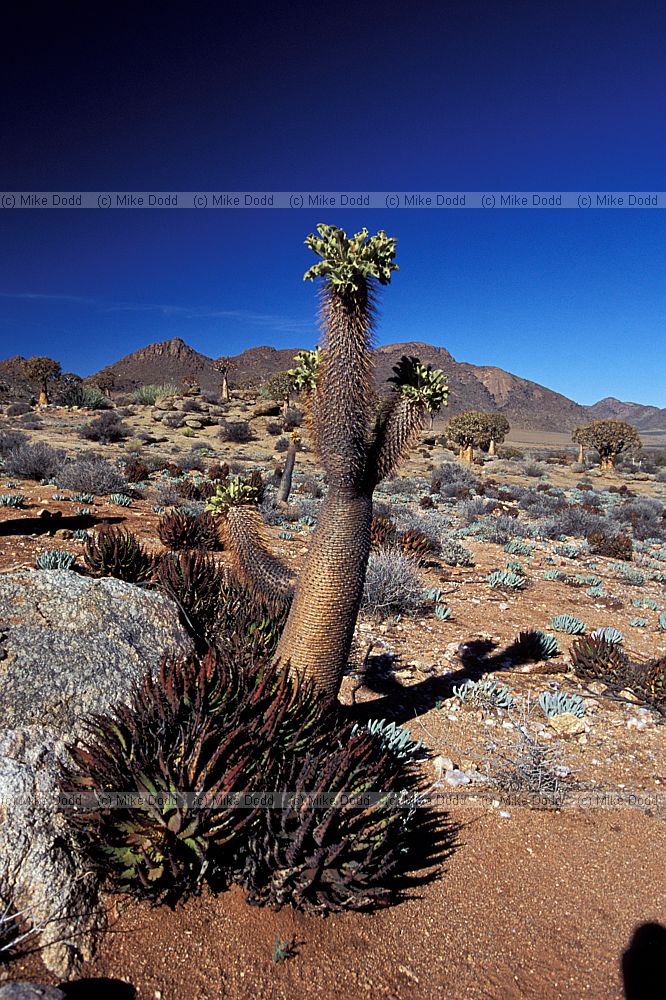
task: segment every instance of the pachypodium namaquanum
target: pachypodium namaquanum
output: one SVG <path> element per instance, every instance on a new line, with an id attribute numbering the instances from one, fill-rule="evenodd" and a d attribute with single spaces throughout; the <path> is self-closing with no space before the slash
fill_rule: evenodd
<path id="1" fill-rule="evenodd" d="M 361 599 L 371 540 L 372 500 L 375 487 L 394 472 L 415 444 L 428 414 L 447 404 L 448 387 L 443 372 L 405 356 L 394 368 L 390 395 L 376 404 L 372 342 L 375 323 L 375 304 L 380 286 L 388 285 L 395 270 L 396 241 L 381 230 L 372 237 L 365 228 L 350 238 L 341 228 L 321 224 L 304 242 L 321 259 L 304 274 L 304 280 L 320 279 L 322 350 L 316 357 L 316 377 L 302 387 L 309 391 L 310 426 L 314 445 L 330 485 L 301 571 L 297 579 L 269 552 L 260 514 L 250 495 L 240 490 L 209 502 L 210 511 L 221 516 L 225 544 L 244 583 L 276 606 L 291 606 L 275 656 L 294 671 L 311 680 L 323 701 L 331 703 L 335 701 L 348 660 Z"/>

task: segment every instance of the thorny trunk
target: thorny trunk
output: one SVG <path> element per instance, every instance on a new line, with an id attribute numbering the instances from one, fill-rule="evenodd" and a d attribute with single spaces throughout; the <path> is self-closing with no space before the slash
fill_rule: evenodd
<path id="1" fill-rule="evenodd" d="M 293 471 L 295 465 L 297 444 L 294 440 L 290 441 L 286 457 L 285 465 L 276 497 L 277 503 L 287 503 L 291 491 Z"/>
<path id="2" fill-rule="evenodd" d="M 372 517 L 372 497 L 359 491 L 332 489 L 323 503 L 317 527 L 301 572 L 288 619 L 276 653 L 277 659 L 290 660 L 291 668 L 299 674 L 313 680 L 324 701 L 331 703 L 335 700 L 347 662 L 363 591 L 367 562 L 370 550 L 370 528 Z"/>

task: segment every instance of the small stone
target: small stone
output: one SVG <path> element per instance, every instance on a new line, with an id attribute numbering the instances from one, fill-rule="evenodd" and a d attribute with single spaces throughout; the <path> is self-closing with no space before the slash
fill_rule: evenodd
<path id="1" fill-rule="evenodd" d="M 14 982 L 0 987 L 0 1000 L 66 1000 L 66 994 L 59 989 L 54 987 L 44 985 L 25 982 Z"/>
<path id="2" fill-rule="evenodd" d="M 452 770 L 447 772 L 444 779 L 447 783 L 453 786 L 457 786 L 469 784 L 470 780 L 469 776 L 457 769 Z"/>
<path id="3" fill-rule="evenodd" d="M 635 704 L 640 704 L 640 700 L 632 690 L 628 689 L 625 689 L 620 692 L 619 697 L 630 703 Z"/>
<path id="4" fill-rule="evenodd" d="M 552 717 L 548 721 L 549 726 L 559 735 L 566 736 L 579 735 L 585 731 L 585 724 L 583 720 L 572 713 L 563 713 Z"/>
<path id="5" fill-rule="evenodd" d="M 503 818 L 511 818 L 511 813 L 507 812 L 509 811 L 502 810 L 499 812 L 499 816 Z"/>
<path id="6" fill-rule="evenodd" d="M 439 755 L 433 759 L 435 774 L 438 780 L 447 772 L 455 770 L 455 764 L 450 758 Z"/>

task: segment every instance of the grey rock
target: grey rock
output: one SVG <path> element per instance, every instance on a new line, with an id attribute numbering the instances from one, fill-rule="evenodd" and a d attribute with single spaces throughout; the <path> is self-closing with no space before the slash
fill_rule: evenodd
<path id="1" fill-rule="evenodd" d="M 457 786 L 469 784 L 471 780 L 468 774 L 457 769 L 454 769 L 446 772 L 444 779 L 447 783 L 453 786 Z"/>
<path id="2" fill-rule="evenodd" d="M 66 994 L 59 989 L 54 987 L 23 982 L 14 982 L 0 987 L 0 1000 L 66 1000 Z"/>
<path id="3" fill-rule="evenodd" d="M 46 725 L 67 736 L 76 735 L 83 714 L 107 710 L 112 704 L 126 699 L 135 682 L 143 677 L 147 669 L 156 669 L 165 653 L 183 653 L 191 650 L 191 642 L 178 620 L 178 609 L 167 597 L 112 578 L 86 579 L 68 571 L 21 571 L 0 576 L 0 631 L 5 658 L 0 659 L 0 730 L 35 724 Z"/>
<path id="4" fill-rule="evenodd" d="M 250 419 L 257 417 L 268 417 L 281 415 L 281 405 L 279 402 L 265 401 L 257 404 L 254 408 Z"/>
<path id="5" fill-rule="evenodd" d="M 69 831 L 65 817 L 58 807 L 58 768 L 68 759 L 65 746 L 54 731 L 44 727 L 34 726 L 0 733 L 0 900 L 3 908 L 19 914 L 34 933 L 28 940 L 32 947 L 38 942 L 43 963 L 58 976 L 67 977 L 86 959 L 90 958 L 105 925 L 104 912 L 99 900 L 99 883 L 79 853 Z"/>

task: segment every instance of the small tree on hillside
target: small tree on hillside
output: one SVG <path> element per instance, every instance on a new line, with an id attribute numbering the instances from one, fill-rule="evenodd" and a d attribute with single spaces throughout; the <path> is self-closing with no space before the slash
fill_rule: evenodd
<path id="1" fill-rule="evenodd" d="M 111 394 L 111 390 L 114 388 L 116 381 L 116 376 L 109 370 L 104 369 L 99 372 L 88 379 L 88 382 L 98 388 L 109 398 Z"/>
<path id="2" fill-rule="evenodd" d="M 270 377 L 264 389 L 265 395 L 270 399 L 281 404 L 285 415 L 289 408 L 290 400 L 290 396 L 293 390 L 293 386 L 292 381 L 287 371 L 282 371 L 274 374 Z"/>
<path id="3" fill-rule="evenodd" d="M 486 427 L 487 436 L 484 440 L 480 442 L 480 448 L 492 456 L 496 455 L 496 446 L 504 441 L 510 429 L 510 425 L 507 419 L 503 414 L 495 413 L 485 413 L 483 415 Z"/>
<path id="4" fill-rule="evenodd" d="M 488 433 L 488 425 L 486 421 L 486 414 L 479 411 L 469 410 L 460 413 L 451 418 L 446 430 L 446 435 L 449 440 L 458 445 L 459 451 L 459 458 L 469 464 L 473 463 L 473 449 L 482 445 L 485 441 L 489 440 Z"/>
<path id="5" fill-rule="evenodd" d="M 233 362 L 231 358 L 227 356 L 220 356 L 211 364 L 214 371 L 221 375 L 222 380 L 219 387 L 221 399 L 225 402 L 230 401 L 230 394 L 228 377 L 233 366 Z"/>
<path id="6" fill-rule="evenodd" d="M 617 420 L 599 420 L 578 430 L 586 432 L 583 436 L 583 443 L 587 446 L 594 448 L 600 455 L 600 470 L 605 471 L 613 471 L 618 454 L 625 452 L 638 451 L 641 447 L 641 439 L 636 429 L 626 422 Z"/>
<path id="7" fill-rule="evenodd" d="M 61 364 L 50 358 L 43 356 L 35 356 L 23 362 L 23 374 L 29 381 L 37 385 L 39 389 L 39 405 L 44 406 L 49 404 L 48 384 L 58 379 L 61 373 Z"/>

